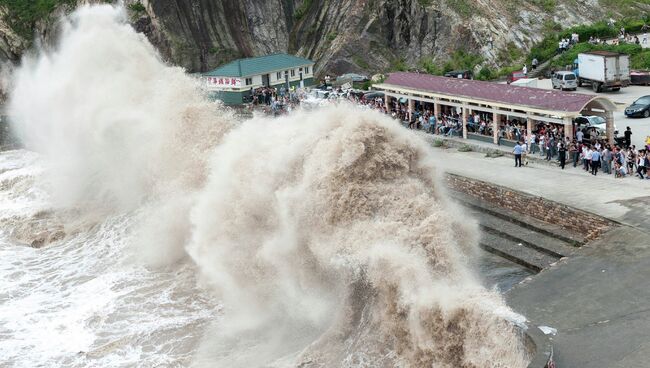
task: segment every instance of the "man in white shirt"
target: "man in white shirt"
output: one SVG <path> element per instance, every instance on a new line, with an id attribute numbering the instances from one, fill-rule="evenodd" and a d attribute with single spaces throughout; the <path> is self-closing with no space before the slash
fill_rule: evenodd
<path id="1" fill-rule="evenodd" d="M 587 150 L 585 156 L 585 162 L 586 160 L 585 166 L 586 166 L 585 170 L 588 172 L 591 167 L 591 162 L 593 154 L 593 152 L 591 148 L 587 148 Z"/>
<path id="2" fill-rule="evenodd" d="M 528 146 L 531 154 L 534 154 L 535 134 L 533 133 L 531 133 L 528 142 L 529 142 Z"/>
<path id="3" fill-rule="evenodd" d="M 581 131 L 583 130 L 578 130 L 578 132 L 576 134 L 576 138 L 579 143 L 582 143 L 584 135 L 585 134 Z"/>

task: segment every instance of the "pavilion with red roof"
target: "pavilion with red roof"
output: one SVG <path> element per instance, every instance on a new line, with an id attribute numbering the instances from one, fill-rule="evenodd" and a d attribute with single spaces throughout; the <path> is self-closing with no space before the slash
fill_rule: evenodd
<path id="1" fill-rule="evenodd" d="M 497 133 L 503 118 L 515 118 L 526 122 L 527 132 L 531 132 L 534 124 L 546 123 L 564 126 L 565 135 L 573 138 L 574 130 L 573 119 L 581 115 L 597 115 L 606 119 L 606 133 L 610 144 L 614 142 L 614 128 L 613 112 L 617 108 L 608 98 L 599 96 L 501 84 L 490 82 L 444 77 L 408 72 L 391 73 L 383 83 L 373 87 L 385 93 L 386 106 L 402 103 L 408 104 L 408 110 L 411 115 L 417 106 L 426 106 L 434 111 L 435 116 L 439 116 L 443 110 L 456 109 L 462 117 L 463 125 L 463 138 L 468 138 L 467 120 L 468 114 L 477 113 L 489 116 L 493 127 L 493 142 L 497 144 Z"/>

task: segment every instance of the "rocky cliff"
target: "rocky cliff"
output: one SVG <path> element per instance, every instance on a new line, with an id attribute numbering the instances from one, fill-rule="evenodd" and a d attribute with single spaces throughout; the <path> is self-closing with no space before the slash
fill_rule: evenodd
<path id="1" fill-rule="evenodd" d="M 317 60 L 317 73 L 372 72 L 389 70 L 398 67 L 416 67 L 424 61 L 442 63 L 460 50 L 484 64 L 496 67 L 518 62 L 534 42 L 540 40 L 549 28 L 565 27 L 601 19 L 610 14 L 624 14 L 649 6 L 630 1 L 623 3 L 610 0 L 192 0 L 124 0 L 131 20 L 138 31 L 144 32 L 170 62 L 183 66 L 190 72 L 206 71 L 234 58 L 286 51 Z M 50 8 L 40 9 L 49 13 L 27 19 L 27 24 L 15 24 L 15 0 L 0 0 L 0 58 L 16 62 L 25 49 L 33 45 L 31 35 L 47 43 L 55 32 L 55 14 L 72 10 L 73 6 L 93 0 L 43 0 Z"/>

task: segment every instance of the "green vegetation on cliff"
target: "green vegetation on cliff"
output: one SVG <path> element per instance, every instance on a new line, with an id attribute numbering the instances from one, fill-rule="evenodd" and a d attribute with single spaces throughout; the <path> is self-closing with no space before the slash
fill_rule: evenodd
<path id="1" fill-rule="evenodd" d="M 589 25 L 581 25 L 558 31 L 552 32 L 545 36 L 543 40 L 532 47 L 530 54 L 530 59 L 536 58 L 541 62 L 545 61 L 555 56 L 558 48 L 558 40 L 565 38 L 570 38 L 571 33 L 577 33 L 581 42 L 588 41 L 590 37 L 602 39 L 610 39 L 617 36 L 621 28 L 625 28 L 626 32 L 631 33 L 639 33 L 644 24 L 650 24 L 650 18 L 647 14 L 642 17 L 632 18 L 625 19 L 615 22 L 614 27 L 610 26 L 604 21 L 597 22 Z"/>
<path id="2" fill-rule="evenodd" d="M 36 22 L 45 19 L 58 7 L 62 5 L 72 5 L 76 4 L 76 0 L 0 0 L 0 6 L 6 9 L 4 20 L 12 29 L 18 35 L 28 40 L 32 40 L 32 34 L 35 28 Z"/>

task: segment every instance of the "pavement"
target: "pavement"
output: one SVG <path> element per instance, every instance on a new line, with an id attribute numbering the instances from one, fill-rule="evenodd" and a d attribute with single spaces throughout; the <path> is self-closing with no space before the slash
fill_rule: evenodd
<path id="1" fill-rule="evenodd" d="M 632 227 L 638 227 L 650 233 L 650 180 L 641 180 L 636 177 L 616 178 L 612 175 L 599 174 L 594 176 L 578 167 L 566 166 L 563 171 L 554 163 L 538 159 L 542 157 L 535 154 L 536 160 L 529 160 L 528 167 L 514 168 L 514 159 L 510 156 L 487 158 L 483 152 L 460 152 L 454 148 L 446 149 L 434 148 L 437 157 L 436 164 L 442 170 L 459 175 L 486 181 L 521 191 L 536 196 L 563 203 L 575 208 L 595 214 Z M 470 140 L 461 140 L 466 144 L 511 152 L 511 148 Z M 428 142 L 440 137 L 420 132 Z"/>
<path id="2" fill-rule="evenodd" d="M 552 337 L 557 366 L 568 368 L 633 368 L 650 366 L 650 341 L 647 337 L 650 329 L 650 289 L 647 285 L 650 275 L 650 181 L 631 177 L 618 179 L 605 175 L 592 176 L 579 168 L 567 167 L 564 171 L 552 164 L 531 161 L 527 167 L 515 168 L 512 157 L 487 158 L 484 153 L 460 152 L 455 149 L 433 148 L 438 168 L 447 172 L 486 181 L 552 200 L 611 219 L 622 225 L 581 248 L 571 257 L 560 260 L 557 264 L 515 287 L 505 295 L 510 306 L 527 317 L 533 325 L 554 327 L 559 332 Z M 425 139 L 432 141 L 433 136 L 422 133 Z"/>

